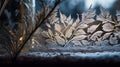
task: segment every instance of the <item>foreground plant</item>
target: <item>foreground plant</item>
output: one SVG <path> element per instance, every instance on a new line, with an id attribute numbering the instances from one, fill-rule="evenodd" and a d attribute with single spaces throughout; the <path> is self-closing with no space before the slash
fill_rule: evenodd
<path id="1" fill-rule="evenodd" d="M 37 14 L 33 13 L 35 11 L 32 11 L 36 9 L 31 6 L 33 6 L 32 1 L 34 0 L 25 1 L 27 0 L 20 0 L 20 3 L 19 16 L 18 20 L 19 22 L 15 24 L 14 23 L 12 24 L 6 25 L 8 26 L 2 25 L 2 27 L 1 27 L 4 33 L 6 34 L 4 38 L 3 36 L 3 42 L 1 43 L 3 47 L 7 49 L 8 53 L 11 55 L 13 62 L 17 59 L 18 55 L 20 54 L 22 50 L 25 46 L 26 45 L 30 45 L 28 44 L 27 43 L 31 38 L 32 36 L 35 32 L 45 21 L 52 13 L 60 2 L 60 0 L 57 0 L 53 8 L 50 9 L 49 8 L 49 6 L 46 6 L 41 3 L 43 5 L 39 7 L 41 7 L 41 12 L 40 10 Z M 3 10 L 6 11 L 6 15 L 8 19 L 9 19 L 8 22 L 12 21 L 11 20 L 11 19 L 8 18 L 11 18 L 12 17 L 8 14 L 10 14 L 7 10 Z M 6 39 L 7 41 L 7 42 L 5 41 Z M 48 8 L 49 10 L 48 12 Z M 1 20 L 2 22 L 2 19 Z"/>

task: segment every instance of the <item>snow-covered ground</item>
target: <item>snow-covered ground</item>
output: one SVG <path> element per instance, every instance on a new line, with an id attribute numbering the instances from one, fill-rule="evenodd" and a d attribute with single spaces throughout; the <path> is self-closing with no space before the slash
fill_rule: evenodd
<path id="1" fill-rule="evenodd" d="M 87 60 L 103 61 L 103 62 L 107 60 L 107 61 L 111 61 L 113 62 L 115 61 L 120 62 L 120 48 L 119 50 L 120 46 L 118 45 L 114 46 L 95 46 L 79 47 L 71 47 L 73 48 L 69 47 L 60 47 L 62 48 L 58 47 L 51 47 L 42 49 L 42 47 L 40 52 L 32 52 L 21 54 L 21 56 L 26 56 L 30 58 L 30 57 L 34 58 L 32 57 L 39 59 L 39 58 L 42 59 L 40 58 L 45 59 L 60 60 L 76 61 Z"/>
<path id="2" fill-rule="evenodd" d="M 98 61 L 102 62 L 100 61 L 104 62 L 108 61 L 106 62 L 120 62 L 120 52 L 99 52 L 89 53 L 75 52 L 33 52 L 31 53 L 23 54 L 20 56 L 26 56 L 30 58 L 32 57 L 32 60 L 34 58 L 35 60 L 37 58 L 39 60 L 43 59 L 41 60 L 46 60 L 46 59 L 51 61 L 51 62 L 55 60 L 60 61 L 60 60 L 65 61 L 63 60 L 67 61 L 72 62 L 70 61 L 74 62 L 72 61 L 76 62 L 83 61 L 88 62 L 86 61 L 94 62 Z"/>
<path id="3" fill-rule="evenodd" d="M 106 51 L 111 52 L 120 52 L 120 45 L 108 46 L 97 46 L 93 45 L 95 46 L 71 46 L 73 47 L 69 46 L 65 47 L 53 46 L 43 47 L 39 47 L 39 49 L 36 49 L 37 47 L 29 50 L 32 52 L 40 52 L 38 51 L 45 52 L 55 52 L 53 51 L 62 52 L 81 52 L 85 53 L 88 52 L 86 53 L 93 52 L 102 52 Z"/>
<path id="4" fill-rule="evenodd" d="M 38 51 L 34 51 L 25 53 L 21 53 L 18 58 L 18 61 L 22 61 L 33 62 L 38 62 L 42 60 L 43 61 L 44 59 L 47 63 L 49 59 L 50 63 L 52 61 L 57 61 L 55 60 L 59 61 L 60 60 L 65 61 L 63 60 L 68 61 L 76 61 L 74 62 L 78 61 L 78 62 L 82 60 L 83 61 L 93 61 L 91 62 L 98 61 L 102 61 L 102 62 L 106 61 L 115 62 L 113 61 L 118 62 L 120 62 L 120 48 L 119 50 L 120 46 L 118 45 L 114 46 L 95 46 L 79 47 L 71 47 L 73 48 L 69 47 L 60 47 L 62 48 L 58 47 L 54 47 L 44 48 L 40 48 L 42 49 Z M 6 56 L 8 55 L 0 55 L 0 58 L 2 58 L 2 57 L 6 59 Z"/>
<path id="5" fill-rule="evenodd" d="M 40 57 L 50 57 L 63 56 L 77 57 L 86 58 L 100 58 L 101 56 L 101 60 L 103 58 L 108 58 L 116 56 L 114 57 L 120 57 L 120 52 L 102 52 L 88 53 L 74 52 L 32 52 L 34 53 L 23 54 L 27 56 Z"/>

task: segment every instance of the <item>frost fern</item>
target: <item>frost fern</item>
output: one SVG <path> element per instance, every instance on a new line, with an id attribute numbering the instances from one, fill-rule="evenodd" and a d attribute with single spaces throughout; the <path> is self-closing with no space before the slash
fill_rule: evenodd
<path id="1" fill-rule="evenodd" d="M 78 14 L 78 16 L 76 20 L 75 21 L 72 17 L 71 19 L 71 15 L 67 17 L 68 16 L 66 16 L 60 12 L 57 13 L 57 12 L 52 16 L 55 16 L 49 19 L 53 21 L 49 21 L 45 23 L 47 24 L 44 25 L 46 25 L 48 29 L 47 30 L 43 30 L 41 34 L 45 39 L 45 43 L 49 45 L 54 45 L 65 46 L 69 46 L 71 44 L 74 46 L 84 46 L 101 45 L 115 45 L 119 44 L 119 40 L 120 38 L 119 34 L 120 30 L 119 25 L 119 15 L 120 17 L 119 13 L 118 15 L 119 11 L 116 16 L 117 16 L 118 20 L 112 20 L 112 16 L 110 15 L 109 11 L 103 8 L 101 8 L 101 13 L 98 15 L 95 14 L 96 11 L 93 9 L 91 9 L 86 12 L 82 13 L 82 17 L 81 21 Z M 59 14 L 59 17 L 57 17 L 57 14 Z M 96 20 L 94 19 L 96 16 Z"/>

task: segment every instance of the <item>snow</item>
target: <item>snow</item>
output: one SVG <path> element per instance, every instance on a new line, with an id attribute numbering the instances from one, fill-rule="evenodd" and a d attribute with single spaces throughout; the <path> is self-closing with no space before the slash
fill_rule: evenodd
<path id="1" fill-rule="evenodd" d="M 35 52 L 21 53 L 19 57 L 24 59 L 29 58 L 31 59 L 31 61 L 36 59 L 39 60 L 44 60 L 48 59 L 55 60 L 53 59 L 60 60 L 66 60 L 71 61 L 72 59 L 72 61 L 87 60 L 97 60 L 95 61 L 99 60 L 97 61 L 101 60 L 99 61 L 109 60 L 116 61 L 120 62 L 120 45 L 116 45 L 112 46 L 88 46 L 84 47 L 86 46 L 81 47 L 83 46 L 79 47 L 72 47 L 71 49 L 71 46 L 63 47 L 59 48 L 61 47 L 50 47 L 45 49 L 41 48 L 41 50 Z M 5 55 L 0 55 L 0 57 L 5 57 Z"/>
<path id="2" fill-rule="evenodd" d="M 111 58 L 116 61 L 119 61 L 120 62 L 119 58 L 120 60 L 120 52 L 101 52 L 89 53 L 75 52 L 31 52 L 33 53 L 24 54 L 27 56 L 39 58 L 39 57 L 46 58 L 53 58 L 57 57 L 65 59 L 64 58 L 66 59 L 69 58 L 73 58 L 71 59 L 76 60 L 77 58 L 77 60 L 82 59 L 92 59 L 90 60 L 94 59 L 98 60 L 111 59 Z M 70 59 L 68 59 L 69 61 Z"/>
<path id="3" fill-rule="evenodd" d="M 76 52 L 77 53 L 73 52 L 31 52 L 33 53 L 28 53 L 28 55 L 33 55 L 37 57 L 41 57 L 39 56 L 44 57 L 53 57 L 61 55 L 66 55 L 73 56 L 86 57 L 91 57 L 91 58 L 105 56 L 110 57 L 114 55 L 116 55 L 120 56 L 120 52 L 102 52 L 88 53 Z"/>
<path id="4" fill-rule="evenodd" d="M 93 45 L 95 46 L 91 46 L 87 47 L 89 46 L 84 47 L 86 46 L 82 47 L 83 46 L 79 47 L 72 47 L 71 49 L 71 46 L 63 47 L 59 48 L 61 47 L 50 47 L 43 50 L 42 51 L 42 47 L 41 49 L 38 53 L 38 51 L 34 52 L 31 52 L 27 53 L 21 55 L 24 56 L 25 56 L 37 58 L 49 58 L 53 59 L 51 58 L 57 58 L 55 57 L 62 59 L 68 60 L 72 60 L 74 61 L 83 59 L 92 60 L 107 60 L 105 59 L 109 60 L 113 59 L 112 60 L 120 62 L 120 48 L 119 50 L 120 46 L 119 45 L 109 46 L 97 46 Z"/>
<path id="5" fill-rule="evenodd" d="M 86 46 L 77 46 L 67 45 L 66 47 L 52 46 L 48 46 L 48 48 L 46 47 L 47 48 L 42 48 L 41 46 L 40 51 L 60 51 L 65 52 L 63 51 L 72 52 L 77 52 L 75 51 L 80 52 L 82 51 L 83 52 L 98 52 L 109 51 L 107 52 L 112 51 L 118 51 L 119 53 L 120 49 L 119 50 L 120 46 L 120 45 L 113 45 L 115 46 L 106 45 L 108 46 L 104 45 L 100 45 Z M 37 52 L 37 51 L 36 50 L 36 52 Z"/>

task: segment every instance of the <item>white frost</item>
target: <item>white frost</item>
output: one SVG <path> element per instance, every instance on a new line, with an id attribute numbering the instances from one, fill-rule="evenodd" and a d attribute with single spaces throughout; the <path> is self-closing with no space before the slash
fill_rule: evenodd
<path id="1" fill-rule="evenodd" d="M 89 59 L 104 59 L 115 58 L 117 55 L 117 58 L 120 58 L 120 52 L 102 52 L 88 53 L 74 52 L 35 52 L 27 54 L 35 57 L 46 57 L 47 58 L 48 57 L 53 58 L 57 56 L 62 56 L 60 57 L 65 56 L 70 57 L 74 57 L 80 59 L 78 58 Z M 119 61 L 118 59 L 117 61 Z"/>

